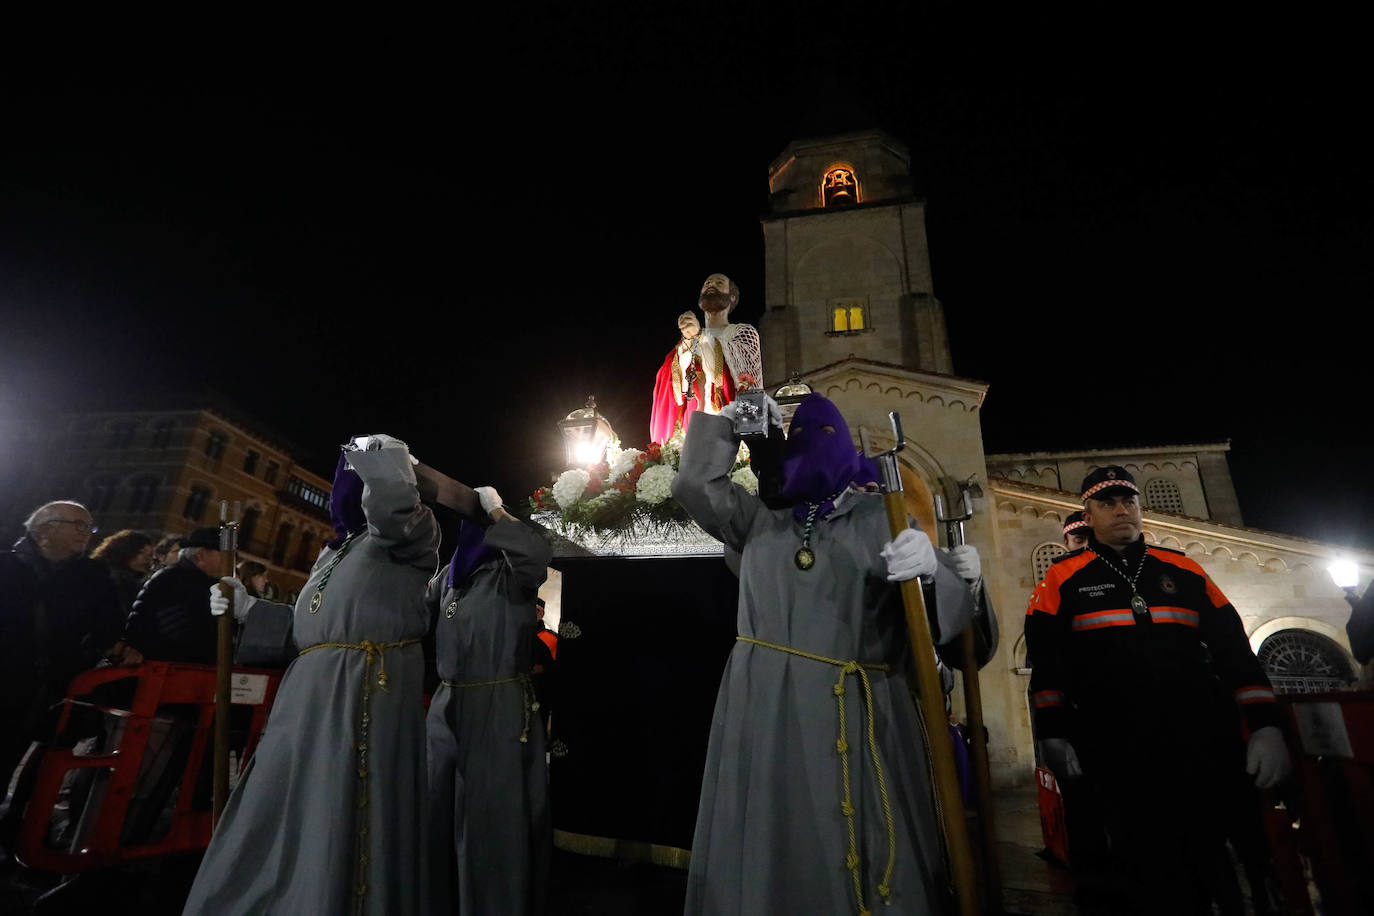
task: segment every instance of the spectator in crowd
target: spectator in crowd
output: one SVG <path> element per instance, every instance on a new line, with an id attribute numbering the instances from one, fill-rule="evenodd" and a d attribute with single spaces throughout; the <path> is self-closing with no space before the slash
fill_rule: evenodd
<path id="1" fill-rule="evenodd" d="M 122 614 L 127 617 L 138 594 L 152 569 L 155 547 L 152 538 L 141 532 L 130 529 L 124 529 L 104 539 L 91 553 L 91 557 L 105 563 L 118 595 Z"/>
<path id="2" fill-rule="evenodd" d="M 183 535 L 169 534 L 158 541 L 154 547 L 154 555 L 151 572 L 155 572 L 164 567 L 175 565 L 179 559 Z"/>
<path id="3" fill-rule="evenodd" d="M 157 571 L 146 583 L 134 603 L 126 624 L 125 640 L 149 659 L 202 664 L 216 664 L 217 626 L 210 612 L 208 587 L 220 580 L 222 559 L 218 528 L 201 528 L 182 539 L 178 562 Z"/>
<path id="4" fill-rule="evenodd" d="M 26 519 L 24 536 L 0 556 L 0 723 L 0 787 L 9 786 L 11 773 L 34 741 L 43 740 L 53 725 L 52 706 L 63 697 L 72 678 L 105 658 L 118 662 L 138 659 L 119 642 L 122 617 L 115 589 L 103 564 L 84 555 L 96 529 L 89 511 L 78 502 L 58 501 L 42 505 Z M 21 778 L 0 815 L 0 845 L 10 848 L 27 797 L 26 780 Z"/>
<path id="5" fill-rule="evenodd" d="M 236 571 L 236 577 L 243 585 L 250 597 L 270 599 L 274 597 L 271 591 L 271 584 L 268 577 L 269 570 L 265 565 L 259 562 L 250 560 L 244 560 L 238 563 Z"/>

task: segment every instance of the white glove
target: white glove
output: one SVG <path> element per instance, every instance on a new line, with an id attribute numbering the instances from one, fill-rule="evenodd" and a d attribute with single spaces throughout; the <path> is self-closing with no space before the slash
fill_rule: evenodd
<path id="1" fill-rule="evenodd" d="M 241 621 L 246 618 L 250 606 L 258 600 L 248 594 L 244 585 L 234 577 L 223 577 L 220 582 L 230 586 L 233 590 L 232 604 L 235 619 Z M 223 594 L 218 584 L 210 586 L 210 609 L 213 616 L 222 616 L 229 608 L 231 599 Z"/>
<path id="2" fill-rule="evenodd" d="M 1266 726 L 1253 732 L 1247 745 L 1246 758 L 1246 772 L 1254 776 L 1256 787 L 1260 789 L 1270 789 L 1282 782 L 1291 772 L 1292 765 L 1289 753 L 1281 731 L 1277 726 Z"/>
<path id="3" fill-rule="evenodd" d="M 1047 738 L 1040 741 L 1042 758 L 1047 766 L 1061 782 L 1081 777 L 1083 772 L 1074 748 L 1069 739 L 1059 738 Z"/>
<path id="4" fill-rule="evenodd" d="M 919 576 L 929 578 L 936 574 L 937 562 L 933 546 L 930 539 L 924 532 L 910 528 L 902 531 L 898 536 L 883 547 L 879 554 L 886 560 L 888 572 L 887 581 L 905 581 Z"/>
<path id="5" fill-rule="evenodd" d="M 489 486 L 475 487 L 475 491 L 478 496 L 482 510 L 489 515 L 494 510 L 504 504 L 496 489 Z"/>
<path id="6" fill-rule="evenodd" d="M 954 570 L 960 578 L 968 582 L 976 582 L 981 576 L 981 562 L 976 548 L 968 544 L 963 544 L 949 550 L 948 555 Z"/>

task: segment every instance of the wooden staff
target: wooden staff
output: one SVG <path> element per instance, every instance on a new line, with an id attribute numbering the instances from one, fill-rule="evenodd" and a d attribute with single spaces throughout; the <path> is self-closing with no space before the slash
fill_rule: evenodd
<path id="1" fill-rule="evenodd" d="M 214 767 L 212 791 L 212 829 L 217 823 L 229 795 L 229 775 L 231 684 L 233 656 L 233 588 L 221 581 L 218 586 L 222 594 L 229 599 L 230 605 L 217 621 L 217 669 L 214 744 Z M 235 502 L 233 518 L 229 518 L 229 503 L 222 500 L 220 515 L 220 549 L 222 553 L 222 576 L 236 576 L 237 529 L 239 522 L 239 505 Z"/>
<path id="2" fill-rule="evenodd" d="M 975 628 L 972 623 L 960 636 L 959 645 L 962 668 L 961 674 L 970 738 L 970 750 L 975 786 L 975 798 L 983 858 L 983 880 L 987 913 L 998 914 L 1003 912 L 1000 869 L 997 851 L 989 760 L 982 705 Z M 972 506 L 966 489 L 963 494 L 963 515 L 945 517 L 943 500 L 940 494 L 935 494 L 937 520 L 946 525 L 946 545 L 951 548 L 965 544 L 964 523 L 972 517 Z M 975 581 L 969 585 L 976 601 L 981 601 L 981 587 Z"/>
<path id="3" fill-rule="evenodd" d="M 960 916 L 977 916 L 978 898 L 974 863 L 944 706 L 944 697 L 935 664 L 936 656 L 921 585 L 918 577 L 899 583 L 916 671 L 919 702 L 917 710 L 923 721 L 929 746 L 937 806 L 941 812 L 952 884 Z M 894 448 L 878 453 L 869 447 L 865 430 L 860 430 L 866 456 L 877 460 L 883 476 L 884 501 L 891 534 L 894 539 L 908 527 L 896 454 L 905 446 L 898 413 L 889 412 L 894 436 Z"/>

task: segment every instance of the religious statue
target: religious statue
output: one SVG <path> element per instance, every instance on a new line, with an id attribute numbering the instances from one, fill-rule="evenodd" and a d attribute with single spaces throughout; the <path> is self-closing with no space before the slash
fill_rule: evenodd
<path id="1" fill-rule="evenodd" d="M 704 330 L 690 309 L 677 317 L 681 339 L 665 358 L 656 378 L 652 409 L 650 439 L 655 442 L 665 441 L 678 429 L 686 430 L 693 412 L 699 410 L 715 415 L 742 390 L 763 385 L 758 332 L 751 325 L 730 323 L 727 316 L 739 301 L 739 287 L 724 274 L 711 274 L 704 282 L 698 302 L 707 320 Z"/>

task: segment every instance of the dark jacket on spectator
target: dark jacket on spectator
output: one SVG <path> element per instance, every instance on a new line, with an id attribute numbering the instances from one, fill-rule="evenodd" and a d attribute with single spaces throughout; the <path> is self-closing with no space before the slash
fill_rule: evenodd
<path id="1" fill-rule="evenodd" d="M 26 535 L 9 551 L 0 553 L 0 693 L 7 708 L 18 698 L 31 696 L 43 689 L 60 697 L 73 676 L 94 666 L 119 638 L 122 622 L 117 596 L 104 564 L 84 556 L 55 564 L 43 557 L 34 541 Z"/>
<path id="2" fill-rule="evenodd" d="M 209 589 L 218 579 L 203 572 L 187 557 L 172 565 L 159 570 L 146 583 L 135 601 L 126 626 L 125 639 L 148 659 L 201 664 L 215 664 L 217 652 L 217 624 L 209 609 Z"/>

